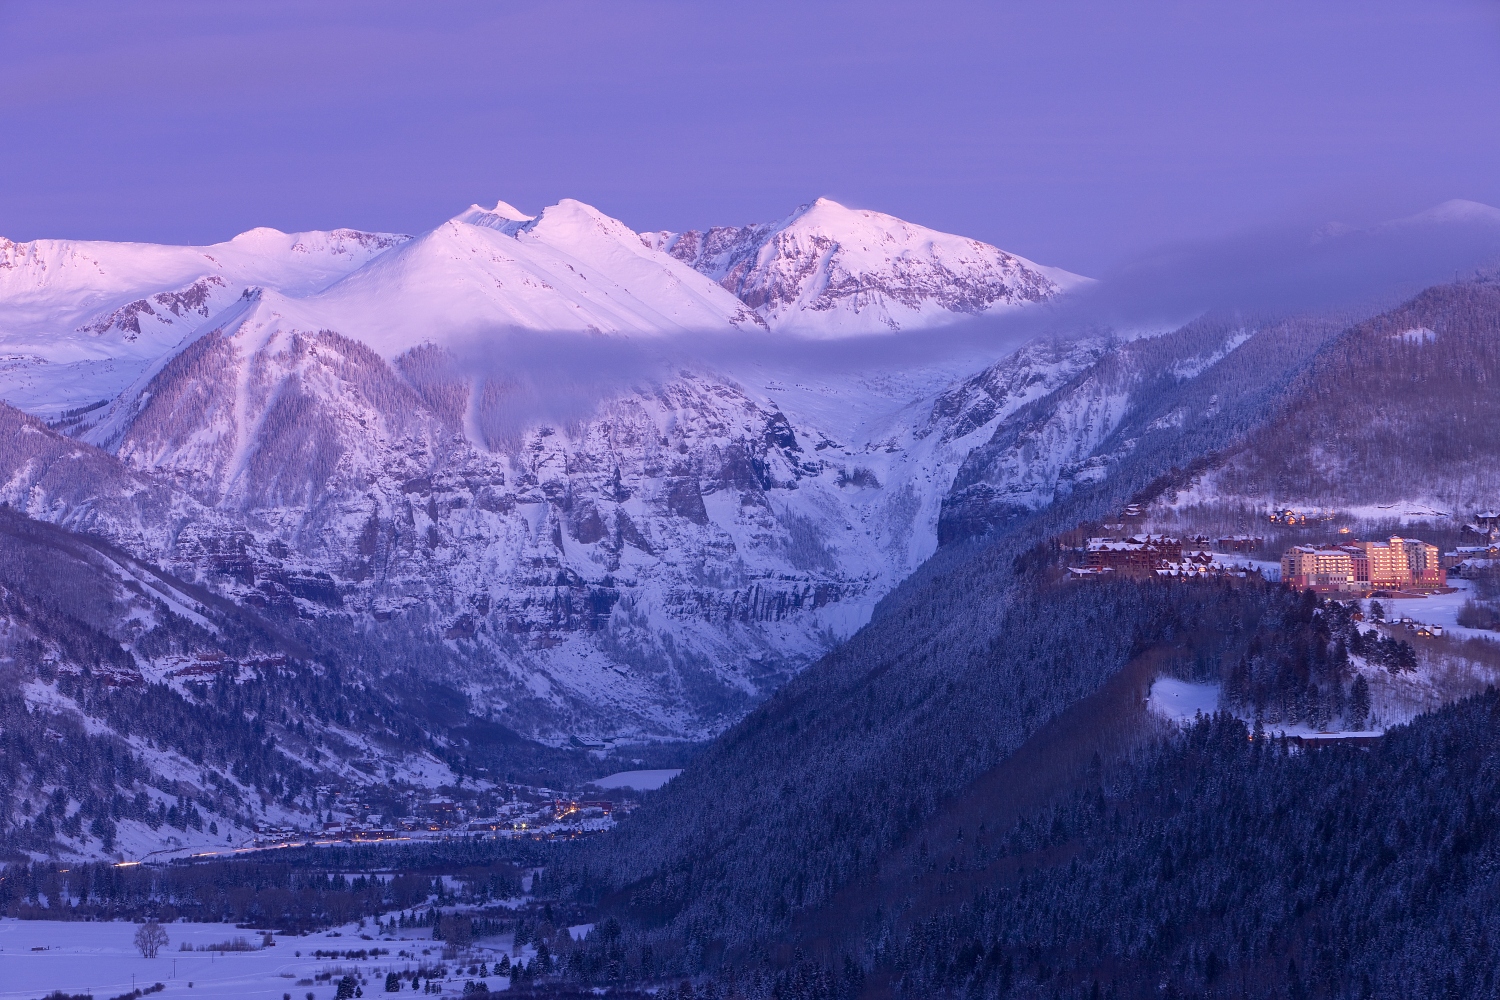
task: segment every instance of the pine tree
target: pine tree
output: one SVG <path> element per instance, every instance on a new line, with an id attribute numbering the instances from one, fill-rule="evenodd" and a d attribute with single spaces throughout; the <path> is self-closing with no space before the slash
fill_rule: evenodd
<path id="1" fill-rule="evenodd" d="M 1364 730 L 1370 709 L 1370 695 L 1368 683 L 1363 675 L 1359 674 L 1355 678 L 1350 690 L 1347 720 L 1350 730 L 1359 731 Z"/>

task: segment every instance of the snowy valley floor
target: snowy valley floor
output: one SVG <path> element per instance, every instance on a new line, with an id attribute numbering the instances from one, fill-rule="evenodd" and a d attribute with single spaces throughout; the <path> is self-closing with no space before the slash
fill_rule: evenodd
<path id="1" fill-rule="evenodd" d="M 277 936 L 275 947 L 225 953 L 179 950 L 184 943 L 196 948 L 241 938 L 258 945 L 260 933 L 241 930 L 230 924 L 178 923 L 164 925 L 171 941 L 155 959 L 144 959 L 132 944 L 138 925 L 130 922 L 73 922 L 0 919 L 0 1000 L 34 1000 L 58 990 L 105 1000 L 161 981 L 166 988 L 155 997 L 206 1000 L 245 998 L 333 1000 L 341 975 L 362 975 L 364 996 L 409 995 L 409 977 L 399 994 L 384 993 L 386 974 L 442 965 L 450 969 L 442 985 L 444 994 L 459 995 L 466 982 L 482 978 L 441 959 L 441 943 L 412 930 L 403 937 L 367 940 L 355 924 L 303 936 Z M 530 946 L 513 953 L 509 936 L 480 941 L 472 948 L 473 962 L 494 963 L 503 955 L 532 954 Z M 356 961 L 314 958 L 313 951 L 345 951 L 376 948 L 389 949 L 390 954 Z M 508 988 L 508 977 L 490 976 L 485 981 L 491 991 Z"/>

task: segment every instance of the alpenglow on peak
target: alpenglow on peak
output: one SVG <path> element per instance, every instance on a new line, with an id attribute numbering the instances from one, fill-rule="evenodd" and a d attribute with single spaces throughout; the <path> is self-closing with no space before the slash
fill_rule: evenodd
<path id="1" fill-rule="evenodd" d="M 749 306 L 773 329 L 814 336 L 839 336 L 920 328 L 1043 302 L 1090 281 L 1061 269 L 1044 266 L 977 240 L 936 231 L 882 213 L 850 208 L 822 196 L 801 207 L 777 223 L 646 234 L 643 239 L 717 281 Z"/>

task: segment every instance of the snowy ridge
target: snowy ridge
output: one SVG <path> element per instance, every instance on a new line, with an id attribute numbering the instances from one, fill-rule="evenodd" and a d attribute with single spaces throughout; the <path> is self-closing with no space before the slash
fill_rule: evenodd
<path id="1" fill-rule="evenodd" d="M 1070 346 L 1065 355 L 1077 377 L 1056 394 L 1014 422 L 997 429 L 993 439 L 968 454 L 946 505 L 954 512 L 970 506 L 983 509 L 989 518 L 1008 510 L 1018 512 L 1039 509 L 1078 485 L 1103 479 L 1111 463 L 1110 456 L 1096 454 L 1128 414 L 1141 374 L 1135 367 L 1110 364 L 1094 367 L 1094 363 L 1107 354 L 1104 345 L 1087 342 Z"/>
<path id="2" fill-rule="evenodd" d="M 1059 269 L 1044 267 L 979 241 L 933 231 L 880 213 L 850 209 L 821 197 L 776 224 L 644 235 L 647 246 L 663 249 L 719 282 L 762 316 L 771 328 L 818 336 L 835 336 L 926 327 L 968 316 L 1040 303 L 1089 280 Z"/>
<path id="3" fill-rule="evenodd" d="M 928 230 L 879 213 L 849 210 L 822 198 L 777 224 L 681 234 L 640 234 L 584 203 L 566 199 L 533 217 L 501 201 L 491 208 L 476 205 L 417 238 L 344 229 L 291 234 L 261 227 L 207 248 L 56 240 L 16 243 L 0 238 L 0 398 L 51 418 L 111 398 L 255 286 L 301 301 L 308 324 L 363 341 L 389 359 L 417 344 L 480 340 L 498 331 L 559 331 L 645 337 L 706 332 L 730 334 L 772 328 L 815 337 L 920 328 L 972 315 L 1042 302 L 1087 280 L 968 239 Z"/>
<path id="4" fill-rule="evenodd" d="M 0 398 L 48 416 L 114 396 L 156 359 L 240 297 L 247 286 L 265 285 L 295 296 L 316 291 L 409 237 L 346 230 L 289 234 L 270 229 L 255 229 L 213 246 L 187 247 L 45 239 L 21 244 L 0 238 Z"/>
<path id="5" fill-rule="evenodd" d="M 324 326 L 358 338 L 389 358 L 423 342 L 448 345 L 496 331 L 525 330 L 656 336 L 701 330 L 724 331 L 760 325 L 758 319 L 729 293 L 673 258 L 647 249 L 624 225 L 578 202 L 565 200 L 532 220 L 504 220 L 505 212 L 465 213 L 414 240 L 306 301 L 306 306 Z"/>
<path id="6" fill-rule="evenodd" d="M 1231 371 L 1248 345 L 1256 344 L 1255 335 L 1240 328 L 1213 324 L 1130 341 L 1079 341 L 1066 344 L 1034 343 L 1018 354 L 1049 353 L 1069 369 L 1066 377 L 1000 422 L 988 440 L 968 451 L 944 500 L 938 536 L 945 542 L 978 534 L 1104 481 L 1143 447 L 1149 450 L 1189 433 L 1197 433 L 1220 416 L 1226 403 L 1234 409 L 1239 392 L 1253 397 L 1260 383 Z M 1258 358 L 1269 352 L 1262 348 L 1251 353 Z"/>
<path id="7" fill-rule="evenodd" d="M 502 230 L 512 235 L 519 230 L 522 224 L 533 221 L 536 216 L 529 216 L 502 200 L 493 209 L 486 209 L 477 204 L 471 205 L 469 209 L 455 217 L 452 221 Z"/>

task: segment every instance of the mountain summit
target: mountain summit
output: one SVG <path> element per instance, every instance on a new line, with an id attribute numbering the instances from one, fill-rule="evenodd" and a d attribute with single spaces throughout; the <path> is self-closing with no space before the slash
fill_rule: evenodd
<path id="1" fill-rule="evenodd" d="M 1089 281 L 1067 271 L 1040 265 L 977 240 L 938 232 L 874 211 L 852 209 L 820 197 L 777 223 L 647 235 L 643 239 L 719 282 L 759 314 L 774 329 L 816 336 L 852 335 L 924 327 L 1044 301 Z"/>
<path id="2" fill-rule="evenodd" d="M 471 205 L 469 209 L 455 217 L 450 221 L 499 229 L 503 231 L 514 232 L 519 225 L 531 221 L 536 217 L 527 215 L 502 200 L 497 202 L 494 208 L 488 210 L 477 204 Z"/>

